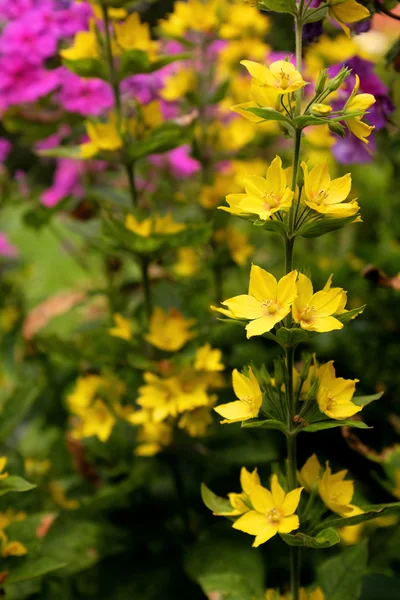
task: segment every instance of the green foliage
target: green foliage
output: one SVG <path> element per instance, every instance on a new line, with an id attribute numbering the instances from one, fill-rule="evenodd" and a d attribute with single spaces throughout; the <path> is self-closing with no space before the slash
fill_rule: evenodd
<path id="1" fill-rule="evenodd" d="M 31 490 L 37 487 L 19 476 L 11 475 L 3 479 L 0 479 L 0 497 L 11 492 L 26 492 Z"/>
<path id="2" fill-rule="evenodd" d="M 366 573 L 367 560 L 368 554 L 366 544 L 360 544 L 344 551 L 339 555 L 329 559 L 321 566 L 318 572 L 318 580 L 324 593 L 325 600 L 358 600 L 360 596 L 363 577 Z"/>

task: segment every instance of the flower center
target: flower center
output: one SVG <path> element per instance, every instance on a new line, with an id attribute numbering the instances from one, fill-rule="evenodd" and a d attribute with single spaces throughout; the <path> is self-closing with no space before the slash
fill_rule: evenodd
<path id="1" fill-rule="evenodd" d="M 310 306 L 308 305 L 302 309 L 301 314 L 301 320 L 308 322 L 312 322 L 315 318 L 316 314 L 316 310 L 314 306 Z"/>
<path id="2" fill-rule="evenodd" d="M 264 310 L 265 315 L 267 316 L 270 314 L 275 314 L 280 307 L 279 306 L 274 300 L 266 300 L 262 302 L 262 306 Z"/>
<path id="3" fill-rule="evenodd" d="M 274 508 L 267 511 L 266 514 L 268 520 L 270 525 L 275 525 L 281 522 L 282 518 L 282 514 L 281 513 L 278 509 Z"/>
<path id="4" fill-rule="evenodd" d="M 313 201 L 318 205 L 322 204 L 328 197 L 329 195 L 329 193 L 323 190 L 321 190 L 314 196 Z"/>
<path id="5" fill-rule="evenodd" d="M 266 210 L 270 210 L 271 208 L 275 208 L 278 204 L 279 206 L 280 198 L 276 194 L 268 192 L 264 196 L 264 205 L 266 209 Z"/>
<path id="6" fill-rule="evenodd" d="M 289 81 L 290 75 L 282 70 L 281 70 L 280 74 L 279 72 L 278 86 L 279 87 L 284 90 L 286 90 L 289 86 Z"/>

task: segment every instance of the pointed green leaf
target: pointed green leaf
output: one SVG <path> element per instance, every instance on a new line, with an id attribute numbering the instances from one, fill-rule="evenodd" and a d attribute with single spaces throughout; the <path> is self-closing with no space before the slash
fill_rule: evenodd
<path id="1" fill-rule="evenodd" d="M 48 149 L 35 151 L 40 156 L 48 157 L 53 158 L 69 158 L 78 160 L 82 159 L 81 156 L 80 146 L 56 146 L 56 147 Z"/>
<path id="2" fill-rule="evenodd" d="M 108 73 L 105 64 L 100 60 L 96 58 L 85 58 L 75 60 L 63 59 L 63 63 L 69 70 L 83 78 L 99 78 L 108 81 Z"/>
<path id="3" fill-rule="evenodd" d="M 220 497 L 216 495 L 203 483 L 201 485 L 201 495 L 203 502 L 213 513 L 230 512 L 233 510 L 232 506 L 229 500 L 225 498 Z"/>
<path id="4" fill-rule="evenodd" d="M 29 491 L 37 487 L 35 485 L 30 483 L 24 479 L 18 476 L 12 475 L 0 480 L 0 496 L 4 495 L 11 492 L 24 492 Z"/>
<path id="5" fill-rule="evenodd" d="M 251 428 L 270 429 L 274 429 L 279 430 L 285 433 L 286 431 L 285 425 L 281 422 L 273 419 L 266 420 L 253 420 L 243 421 L 241 426 L 244 428 Z"/>
<path id="6" fill-rule="evenodd" d="M 191 53 L 179 53 L 177 54 L 160 56 L 154 61 L 150 65 L 149 72 L 153 72 L 158 70 L 174 62 L 187 59 L 191 57 Z"/>
<path id="7" fill-rule="evenodd" d="M 328 527 L 320 532 L 314 537 L 305 534 L 301 532 L 298 532 L 294 534 L 280 534 L 281 538 L 290 546 L 300 546 L 317 549 L 328 548 L 335 545 L 340 542 L 340 538 L 336 530 L 332 527 Z"/>
<path id="8" fill-rule="evenodd" d="M 297 10 L 295 0 L 261 0 L 258 4 L 259 8 L 270 11 L 281 13 L 289 13 L 295 15 Z"/>
<path id="9" fill-rule="evenodd" d="M 318 581 L 323 591 L 325 600 L 358 600 L 360 597 L 363 577 L 366 572 L 367 560 L 367 548 L 366 544 L 360 544 L 345 550 L 338 555 L 327 560 L 320 568 L 318 574 Z"/>
<path id="10" fill-rule="evenodd" d="M 253 107 L 244 109 L 265 120 L 280 121 L 285 123 L 288 125 L 292 126 L 292 122 L 286 116 L 279 112 L 271 108 L 265 107 Z"/>
<path id="11" fill-rule="evenodd" d="M 300 431 L 313 432 L 321 431 L 326 429 L 330 429 L 338 427 L 349 427 L 365 429 L 370 429 L 370 427 L 363 422 L 358 420 L 338 420 L 336 421 L 326 420 L 314 423 L 313 423 L 301 429 Z"/>
<path id="12" fill-rule="evenodd" d="M 314 238 L 319 237 L 328 233 L 339 229 L 345 226 L 346 224 L 351 223 L 356 219 L 356 214 L 350 217 L 340 218 L 335 218 L 325 217 L 304 223 L 296 233 L 296 235 L 300 235 L 306 238 Z"/>
<path id="13" fill-rule="evenodd" d="M 285 346 L 292 345 L 296 345 L 302 342 L 307 341 L 309 336 L 308 332 L 302 329 L 297 328 L 293 328 L 289 329 L 284 327 L 280 327 L 276 334 L 276 338 L 279 343 Z"/>
<path id="14" fill-rule="evenodd" d="M 378 393 L 371 395 L 361 396 L 357 396 L 352 398 L 352 403 L 358 406 L 366 406 L 372 402 L 379 399 L 383 396 L 384 392 L 378 392 Z"/>
<path id="15" fill-rule="evenodd" d="M 36 556 L 34 557 L 28 555 L 21 560 L 16 567 L 12 569 L 6 580 L 6 590 L 8 585 L 22 582 L 23 581 L 31 580 L 56 571 L 66 566 L 66 563 L 61 562 L 49 556 Z"/>
<path id="16" fill-rule="evenodd" d="M 150 69 L 150 60 L 146 52 L 142 50 L 138 49 L 131 49 L 133 50 L 128 50 L 123 53 L 120 58 L 119 77 L 121 80 L 129 76 L 144 73 L 148 73 Z"/>
<path id="17" fill-rule="evenodd" d="M 357 316 L 363 312 L 366 306 L 367 305 L 363 305 L 363 306 L 350 310 L 338 315 L 335 315 L 335 318 L 339 320 L 341 323 L 345 324 L 347 323 Z"/>
<path id="18" fill-rule="evenodd" d="M 361 514 L 350 517 L 346 517 L 332 516 L 326 519 L 315 528 L 316 531 L 329 527 L 339 528 L 347 526 L 351 526 L 383 516 L 398 515 L 400 514 L 400 502 L 394 502 L 392 503 L 371 505 L 360 507 L 364 512 Z"/>
<path id="19" fill-rule="evenodd" d="M 151 154 L 166 152 L 184 143 L 187 130 L 175 123 L 169 122 L 161 125 L 152 131 L 145 139 L 136 141 L 128 148 L 128 152 L 131 159 L 135 160 Z"/>
<path id="20" fill-rule="evenodd" d="M 328 10 L 328 6 L 322 9 L 322 7 L 318 7 L 318 10 L 314 9 L 307 9 L 307 11 L 305 11 L 305 15 L 303 18 L 303 24 L 316 22 L 321 20 L 324 19 L 327 14 Z"/>

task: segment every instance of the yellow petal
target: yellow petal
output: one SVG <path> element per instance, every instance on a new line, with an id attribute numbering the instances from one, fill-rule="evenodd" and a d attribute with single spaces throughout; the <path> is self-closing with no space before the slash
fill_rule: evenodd
<path id="1" fill-rule="evenodd" d="M 242 467 L 240 475 L 240 480 L 242 489 L 249 497 L 253 490 L 256 485 L 260 485 L 260 478 L 255 468 L 251 474 L 245 467 Z"/>
<path id="2" fill-rule="evenodd" d="M 278 197 L 282 196 L 287 186 L 285 170 L 282 167 L 282 159 L 277 155 L 271 163 L 267 171 L 266 181 L 267 181 L 269 190 L 274 194 L 276 194 Z"/>
<path id="3" fill-rule="evenodd" d="M 231 423 L 238 422 L 252 418 L 253 416 L 251 409 L 251 405 L 240 401 L 234 401 L 234 402 L 223 404 L 213 408 L 214 410 L 226 420 L 220 422 L 223 423 Z"/>
<path id="4" fill-rule="evenodd" d="M 330 184 L 329 189 L 329 195 L 324 201 L 325 204 L 335 204 L 341 202 L 345 200 L 349 194 L 351 189 L 351 174 L 349 173 L 342 177 L 334 179 Z"/>
<path id="5" fill-rule="evenodd" d="M 232 373 L 232 380 L 233 386 L 236 396 L 240 399 L 247 399 L 259 395 L 261 395 L 261 391 L 257 381 L 250 368 L 250 375 L 253 375 L 253 378 L 249 378 L 242 374 L 236 369 Z"/>
<path id="6" fill-rule="evenodd" d="M 275 508 L 274 500 L 271 492 L 262 486 L 260 485 L 255 485 L 252 490 L 250 496 L 251 502 L 256 511 L 265 514 L 269 510 L 271 510 Z"/>
<path id="7" fill-rule="evenodd" d="M 277 292 L 277 281 L 275 277 L 257 265 L 252 265 L 250 275 L 249 294 L 261 302 L 262 302 L 268 299 L 276 301 Z"/>
<path id="8" fill-rule="evenodd" d="M 285 497 L 285 493 L 283 489 L 280 485 L 276 474 L 273 474 L 271 478 L 271 492 L 274 504 L 274 507 L 280 509 L 284 501 Z"/>
<path id="9" fill-rule="evenodd" d="M 263 528 L 269 523 L 266 516 L 256 511 L 249 511 L 249 512 L 240 517 L 232 526 L 233 528 L 246 533 L 253 535 L 257 535 L 260 531 Z"/>
<path id="10" fill-rule="evenodd" d="M 299 519 L 297 515 L 291 515 L 286 517 L 280 522 L 279 527 L 279 532 L 282 533 L 289 533 L 294 530 L 299 528 Z"/>
<path id="11" fill-rule="evenodd" d="M 256 300 L 252 295 L 241 295 L 225 300 L 223 303 L 232 313 L 236 318 L 252 319 L 256 319 L 262 316 L 262 307 L 260 301 Z"/>
<path id="12" fill-rule="evenodd" d="M 252 101 L 247 102 L 231 106 L 231 110 L 236 113 L 240 115 L 250 121 L 254 123 L 259 123 L 264 122 L 262 118 L 247 110 L 249 108 L 258 108 L 258 103 Z"/>
<path id="13" fill-rule="evenodd" d="M 270 539 L 275 535 L 278 533 L 278 525 L 273 525 L 269 524 L 264 527 L 256 537 L 254 543 L 253 542 L 253 547 L 257 547 L 264 543 Z"/>
<path id="14" fill-rule="evenodd" d="M 333 288 L 326 292 L 322 290 L 313 295 L 311 302 L 317 312 L 317 317 L 323 317 L 331 315 L 335 313 L 342 299 L 341 288 Z"/>
<path id="15" fill-rule="evenodd" d="M 261 317 L 253 320 L 246 326 L 247 336 L 248 339 L 254 336 L 261 335 L 268 332 L 273 328 L 275 324 L 282 320 L 290 311 L 290 307 L 287 307 L 286 312 L 282 310 L 273 314 L 266 316 Z"/>
<path id="16" fill-rule="evenodd" d="M 319 318 L 317 317 L 312 324 L 310 328 L 313 331 L 321 332 L 321 333 L 330 331 L 339 330 L 343 328 L 343 324 L 332 316 L 324 317 Z M 310 329 L 306 325 L 302 323 L 301 326 L 305 329 Z"/>
<path id="17" fill-rule="evenodd" d="M 265 66 L 253 61 L 245 60 L 239 62 L 247 69 L 251 76 L 257 79 L 261 82 L 265 82 L 269 77 L 269 69 Z"/>
<path id="18" fill-rule="evenodd" d="M 282 510 L 285 516 L 289 516 L 293 514 L 296 510 L 300 501 L 301 491 L 302 493 L 303 487 L 297 488 L 289 492 L 286 496 L 282 505 Z"/>
<path id="19" fill-rule="evenodd" d="M 281 306 L 285 304 L 291 304 L 295 298 L 297 294 L 297 288 L 296 281 L 298 272 L 294 270 L 289 273 L 280 279 L 277 286 L 277 303 Z"/>

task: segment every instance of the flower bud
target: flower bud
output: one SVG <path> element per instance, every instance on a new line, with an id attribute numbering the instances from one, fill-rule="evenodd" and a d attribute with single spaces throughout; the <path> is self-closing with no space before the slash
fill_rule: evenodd
<path id="1" fill-rule="evenodd" d="M 332 112 L 332 108 L 328 105 L 322 104 L 316 103 L 318 104 L 313 104 L 311 108 L 311 113 L 316 116 L 326 116 Z"/>
<path id="2" fill-rule="evenodd" d="M 319 74 L 315 87 L 315 94 L 318 95 L 322 93 L 325 89 L 326 84 L 328 79 L 328 70 L 324 68 Z"/>
<path id="3" fill-rule="evenodd" d="M 352 70 L 347 67 L 343 67 L 337 75 L 328 82 L 327 88 L 330 92 L 331 93 L 337 90 L 342 84 L 346 78 L 350 75 L 351 71 Z"/>
<path id="4" fill-rule="evenodd" d="M 345 130 L 343 126 L 338 122 L 328 122 L 328 126 L 330 131 L 335 134 L 342 138 L 345 136 Z"/>

